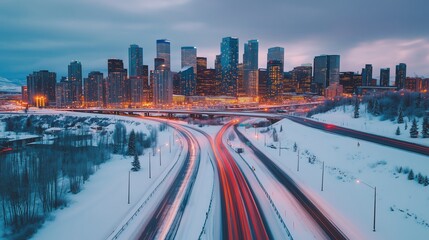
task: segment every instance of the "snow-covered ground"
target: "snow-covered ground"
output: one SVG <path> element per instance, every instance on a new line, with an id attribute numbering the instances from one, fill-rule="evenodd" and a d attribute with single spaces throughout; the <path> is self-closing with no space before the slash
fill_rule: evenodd
<path id="1" fill-rule="evenodd" d="M 417 118 L 418 122 L 419 136 L 418 138 L 411 138 L 409 132 L 412 125 L 413 118 L 404 117 L 404 123 L 398 124 L 396 120 L 394 121 L 387 120 L 381 121 L 381 117 L 370 114 L 365 111 L 365 105 L 361 104 L 359 109 L 360 117 L 355 119 L 353 116 L 354 110 L 354 106 L 338 107 L 328 112 L 314 115 L 311 118 L 317 121 L 334 124 L 340 126 L 370 133 L 410 142 L 417 143 L 423 145 L 429 146 L 429 138 L 421 138 L 420 132 L 422 128 L 422 118 Z M 396 135 L 397 126 L 400 128 L 400 135 Z"/>
<path id="2" fill-rule="evenodd" d="M 426 239 L 429 235 L 429 212 L 427 207 L 429 203 L 429 187 L 407 179 L 407 175 L 396 171 L 398 167 L 412 169 L 415 174 L 420 173 L 424 176 L 429 176 L 429 163 L 427 157 L 351 138 L 339 136 L 303 126 L 285 119 L 273 125 L 276 129 L 279 136 L 279 142 L 273 142 L 272 131 L 265 133 L 260 133 L 264 128 L 260 128 L 256 131 L 252 128 L 239 127 L 239 130 L 243 133 L 260 149 L 296 181 L 300 186 L 351 239 Z M 255 172 L 260 179 L 266 179 L 265 186 L 278 207 L 281 214 L 292 234 L 297 239 L 310 239 L 309 229 L 305 225 L 308 220 L 301 218 L 299 213 L 294 212 L 294 207 L 287 203 L 284 193 L 274 184 L 269 184 L 270 174 L 259 161 L 245 152 L 243 155 L 250 165 L 255 166 Z M 355 183 L 358 179 L 377 188 L 376 232 L 372 232 L 374 190 L 364 184 Z M 321 192 L 322 161 L 325 165 L 324 180 L 324 190 Z M 298 154 L 300 166 L 297 172 Z M 296 153 L 293 147 L 296 142 L 297 148 Z M 281 151 L 279 151 L 279 143 L 281 143 Z M 313 239 L 319 239 L 316 234 Z M 276 148 L 267 147 L 271 145 Z M 280 132 L 280 125 L 283 131 Z M 313 158 L 314 162 L 310 163 Z"/>
<path id="3" fill-rule="evenodd" d="M 161 150 L 161 159 L 158 150 L 153 157 L 151 150 L 145 148 L 145 154 L 139 157 L 142 168 L 139 172 L 130 172 L 132 157 L 117 155 L 112 155 L 112 159 L 101 166 L 99 170 L 95 172 L 83 186 L 82 191 L 75 195 L 70 194 L 66 197 L 70 200 L 67 206 L 52 213 L 42 227 L 32 238 L 37 239 L 107 239 L 123 222 L 129 218 L 129 214 L 142 205 L 147 214 L 140 214 L 146 216 L 154 209 L 159 200 L 164 194 L 180 164 L 176 164 L 183 161 L 187 151 L 187 146 L 183 139 L 179 141 L 177 132 L 168 126 L 167 130 L 158 132 L 158 146 Z M 49 110 L 34 110 L 30 114 L 51 115 L 62 115 L 59 117 L 72 116 L 110 118 L 113 123 L 117 120 L 122 122 L 127 128 L 127 132 L 134 130 L 147 133 L 149 125 L 157 129 L 160 123 L 152 121 L 120 116 L 97 115 L 93 114 L 60 112 Z M 131 180 L 130 189 L 130 204 L 128 204 L 128 180 L 129 172 Z M 149 178 L 149 155 L 151 159 L 151 178 Z M 114 123 L 107 127 L 108 132 L 113 130 Z M 160 158 L 163 162 L 160 167 Z M 171 143 L 171 153 L 170 147 L 167 143 Z M 171 139 L 174 133 L 175 139 Z"/>

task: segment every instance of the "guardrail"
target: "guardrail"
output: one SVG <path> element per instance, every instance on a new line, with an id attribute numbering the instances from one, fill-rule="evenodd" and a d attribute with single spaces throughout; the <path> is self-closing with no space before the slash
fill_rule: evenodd
<path id="1" fill-rule="evenodd" d="M 202 229 L 198 238 L 199 240 L 202 239 L 202 236 L 205 232 L 205 230 L 208 218 L 212 208 L 212 204 L 214 195 L 214 189 L 215 181 L 213 178 L 213 181 L 211 195 L 209 206 L 209 207 L 206 213 L 206 216 Z M 214 176 L 215 175 L 215 171 L 213 161 L 209 155 L 208 153 L 209 160 L 211 164 L 213 172 Z"/>
<path id="2" fill-rule="evenodd" d="M 164 181 L 170 176 L 170 174 L 177 164 L 183 152 L 183 148 L 181 148 L 181 150 L 177 158 L 176 157 L 176 161 L 164 177 L 159 183 L 153 190 L 150 194 L 144 201 L 134 212 L 132 216 L 128 218 L 126 222 L 121 226 L 113 231 L 106 239 L 116 240 L 125 230 L 128 226 L 134 219 L 142 209 L 152 197 L 159 188 Z M 182 140 L 180 138 L 181 143 L 183 144 Z M 113 233 L 114 235 L 115 236 L 111 237 Z"/>

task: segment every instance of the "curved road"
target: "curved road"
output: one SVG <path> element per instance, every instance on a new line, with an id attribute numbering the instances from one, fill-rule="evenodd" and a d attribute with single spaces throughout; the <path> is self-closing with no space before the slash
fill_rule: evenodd
<path id="1" fill-rule="evenodd" d="M 160 202 L 157 208 L 154 212 L 149 221 L 139 235 L 139 239 L 173 239 L 177 231 L 189 195 L 192 190 L 193 184 L 198 171 L 198 167 L 200 158 L 200 151 L 198 143 L 189 131 L 178 125 L 173 125 L 177 130 L 182 133 L 186 140 L 189 147 L 185 162 L 183 164 L 173 183 L 167 191 L 167 193 Z"/>
<path id="2" fill-rule="evenodd" d="M 292 116 L 285 116 L 285 118 L 300 124 L 310 127 L 341 135 L 372 142 L 408 151 L 425 155 L 429 156 L 429 147 L 417 144 L 390 138 L 364 132 L 342 127 L 336 125 L 324 123 L 304 118 Z"/>
<path id="3" fill-rule="evenodd" d="M 238 131 L 236 126 L 233 127 L 240 140 L 246 144 L 254 153 L 279 182 L 292 194 L 309 214 L 317 223 L 324 232 L 329 239 L 348 239 L 342 231 L 321 212 L 315 205 L 300 189 L 294 181 L 269 158 L 264 154 L 249 141 L 242 133 Z"/>
<path id="4" fill-rule="evenodd" d="M 222 141 L 222 137 L 225 131 L 234 124 L 230 122 L 222 127 L 216 136 L 212 146 L 215 156 L 219 175 L 222 197 L 223 235 L 223 239 L 269 239 L 269 232 L 263 220 L 251 191 L 246 181 L 239 168 L 225 146 Z"/>

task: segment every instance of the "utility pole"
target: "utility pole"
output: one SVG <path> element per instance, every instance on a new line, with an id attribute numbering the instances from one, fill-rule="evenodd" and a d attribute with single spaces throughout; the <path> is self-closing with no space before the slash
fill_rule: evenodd
<path id="1" fill-rule="evenodd" d="M 130 172 L 132 171 L 129 171 L 128 178 L 128 204 L 130 204 Z"/>
<path id="2" fill-rule="evenodd" d="M 323 191 L 324 187 L 324 160 L 322 163 L 322 171 L 321 186 L 321 191 Z"/>
<path id="3" fill-rule="evenodd" d="M 148 154 L 149 160 L 149 178 L 151 178 L 151 159 L 150 154 Z"/>
<path id="4" fill-rule="evenodd" d="M 299 173 L 299 161 L 300 163 L 299 154 L 299 148 L 298 150 L 297 153 L 298 151 L 297 156 L 297 170 Z"/>

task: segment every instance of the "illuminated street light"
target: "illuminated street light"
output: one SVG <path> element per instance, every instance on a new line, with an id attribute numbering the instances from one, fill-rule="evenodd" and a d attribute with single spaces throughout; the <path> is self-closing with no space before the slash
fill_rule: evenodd
<path id="1" fill-rule="evenodd" d="M 375 228 L 376 224 L 376 187 L 374 186 L 372 186 L 358 179 L 357 181 L 356 179 L 356 183 L 361 183 L 373 189 L 374 191 L 374 198 L 373 215 L 373 232 L 377 231 L 376 230 L 376 226 Z"/>

